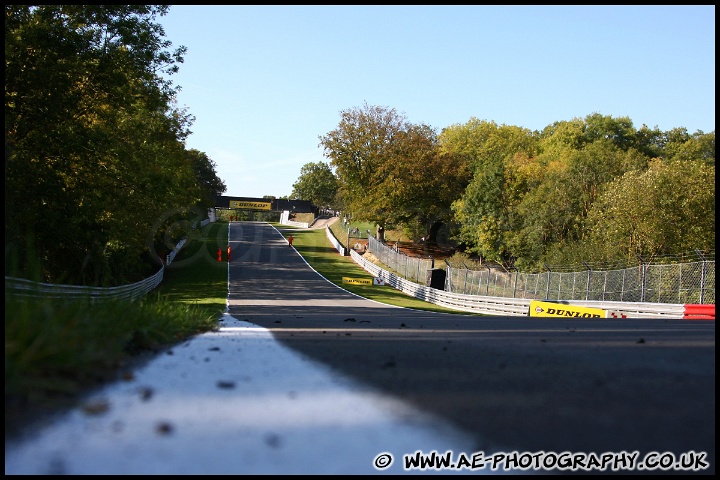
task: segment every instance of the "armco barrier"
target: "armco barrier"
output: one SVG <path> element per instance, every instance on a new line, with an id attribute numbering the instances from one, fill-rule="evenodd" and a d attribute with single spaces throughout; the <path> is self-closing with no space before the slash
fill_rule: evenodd
<path id="1" fill-rule="evenodd" d="M 14 277 L 5 276 L 5 288 L 11 290 L 15 295 L 34 298 L 87 299 L 91 301 L 102 300 L 133 300 L 141 298 L 154 289 L 163 281 L 165 266 L 163 265 L 157 273 L 148 278 L 136 283 L 114 287 L 93 287 L 57 284 L 41 283 Z"/>
<path id="2" fill-rule="evenodd" d="M 360 266 L 375 277 L 381 279 L 387 284 L 413 297 L 441 306 L 456 310 L 489 315 L 514 316 L 525 316 L 529 314 L 530 299 L 522 299 L 486 296 L 452 293 L 418 284 L 405 279 L 394 274 L 365 259 L 354 250 L 350 250 L 351 258 Z M 680 319 L 685 318 L 685 304 L 676 304 L 637 302 L 583 301 L 572 301 L 572 304 L 609 310 L 622 314 L 626 318 L 657 318 Z"/>
<path id="3" fill-rule="evenodd" d="M 326 226 L 325 231 L 326 229 L 326 236 L 333 246 L 334 246 L 341 256 L 345 256 L 345 247 L 341 243 L 335 236 L 329 226 Z"/>
<path id="4" fill-rule="evenodd" d="M 160 270 L 150 277 L 136 283 L 114 287 L 93 287 L 34 282 L 26 279 L 5 276 L 5 288 L 20 296 L 35 298 L 89 299 L 90 301 L 103 300 L 133 300 L 141 298 L 154 289 L 161 283 L 164 277 L 165 266 L 170 264 L 186 242 L 186 237 L 178 243 L 173 251 L 166 258 L 166 264 L 161 266 Z"/>
<path id="5" fill-rule="evenodd" d="M 684 311 L 683 318 L 686 319 L 709 320 L 715 320 L 715 304 L 685 304 L 684 307 Z"/>

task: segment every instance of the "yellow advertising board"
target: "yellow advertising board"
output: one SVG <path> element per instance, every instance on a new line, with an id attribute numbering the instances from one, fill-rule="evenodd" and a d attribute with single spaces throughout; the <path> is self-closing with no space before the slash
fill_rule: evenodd
<path id="1" fill-rule="evenodd" d="M 342 277 L 343 284 L 344 283 L 345 283 L 357 285 L 372 285 L 373 283 L 373 279 L 359 278 Z"/>
<path id="2" fill-rule="evenodd" d="M 242 209 L 264 210 L 271 211 L 271 202 L 261 202 L 243 201 L 229 200 L 229 208 Z"/>
<path id="3" fill-rule="evenodd" d="M 532 300 L 530 303 L 530 316 L 541 317 L 563 317 L 586 318 L 606 318 L 606 311 L 602 309 L 563 304 L 557 303 L 547 302 Z"/>

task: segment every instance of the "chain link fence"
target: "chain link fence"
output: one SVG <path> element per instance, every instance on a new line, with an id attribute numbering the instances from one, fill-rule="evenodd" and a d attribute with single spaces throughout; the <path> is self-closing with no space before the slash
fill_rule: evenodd
<path id="1" fill-rule="evenodd" d="M 417 283 L 426 284 L 427 271 L 434 268 L 434 260 L 430 258 L 414 257 L 408 256 L 385 245 L 370 235 L 368 235 L 368 250 L 390 269 L 406 279 Z"/>
<path id="2" fill-rule="evenodd" d="M 516 271 L 508 271 L 498 267 L 477 265 L 471 267 L 446 262 L 445 290 L 452 293 L 539 300 L 569 300 L 701 304 L 715 304 L 715 251 L 705 254 L 697 252 L 676 257 L 657 258 L 652 261 L 643 261 L 637 266 L 623 268 L 596 270 L 585 264 L 585 271 L 555 271 L 550 267 L 543 273 L 523 273 Z M 416 283 L 427 284 L 427 271 L 436 267 L 433 259 L 408 256 L 391 248 L 368 234 L 368 249 L 381 262 L 399 275 Z"/>
<path id="3" fill-rule="evenodd" d="M 669 303 L 696 304 L 715 304 L 715 259 L 704 258 L 700 260 L 682 263 L 643 263 L 635 267 L 598 271 L 588 268 L 584 271 L 559 272 L 550 270 L 542 273 L 532 273 L 509 272 L 501 269 L 488 267 L 482 270 L 453 266 L 448 263 L 445 290 L 458 293 L 542 300 L 571 300 Z"/>

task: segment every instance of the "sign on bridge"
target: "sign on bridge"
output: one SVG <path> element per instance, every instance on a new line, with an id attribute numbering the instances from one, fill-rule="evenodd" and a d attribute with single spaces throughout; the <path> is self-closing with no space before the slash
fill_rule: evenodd
<path id="1" fill-rule="evenodd" d="M 229 203 L 230 208 L 241 209 L 262 210 L 271 211 L 271 202 L 261 202 L 245 201 L 241 201 L 231 200 Z"/>

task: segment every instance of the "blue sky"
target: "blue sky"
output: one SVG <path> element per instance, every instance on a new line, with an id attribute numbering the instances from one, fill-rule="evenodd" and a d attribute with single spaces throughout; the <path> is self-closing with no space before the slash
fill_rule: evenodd
<path id="1" fill-rule="evenodd" d="M 172 5 L 167 16 L 158 18 L 174 48 L 183 44 L 189 49 L 173 81 L 182 87 L 177 103 L 196 118 L 186 146 L 205 152 L 217 165 L 217 172 L 228 187 L 226 195 L 253 197 L 290 195 L 303 164 L 326 161 L 318 139 L 337 127 L 341 111 L 370 105 L 392 108 L 412 122 L 428 124 L 439 131 L 448 126 L 466 123 L 472 118 L 540 130 L 556 121 L 583 118 L 592 113 L 630 118 L 637 129 L 644 124 L 666 130 L 684 126 L 690 133 L 715 131 L 715 6 L 312 6 Z"/>

